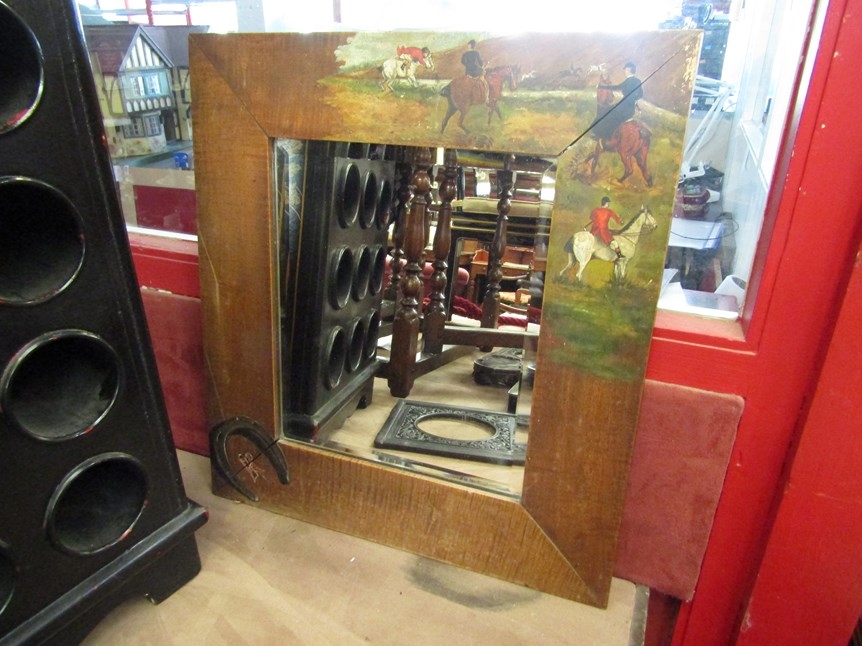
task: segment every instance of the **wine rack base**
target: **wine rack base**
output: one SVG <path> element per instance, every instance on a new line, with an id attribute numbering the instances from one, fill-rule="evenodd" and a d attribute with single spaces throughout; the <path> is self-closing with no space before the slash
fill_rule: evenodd
<path id="1" fill-rule="evenodd" d="M 193 578 L 200 570 L 200 560 L 193 532 L 207 521 L 206 510 L 191 502 L 185 511 L 118 558 L 80 583 L 0 639 L 0 645 L 5 646 L 15 644 L 67 646 L 82 641 L 104 617 L 126 600 L 143 596 L 156 603 L 163 601 Z"/>

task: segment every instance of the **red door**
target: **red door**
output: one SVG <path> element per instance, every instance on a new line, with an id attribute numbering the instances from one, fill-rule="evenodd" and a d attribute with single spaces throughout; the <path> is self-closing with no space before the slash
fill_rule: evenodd
<path id="1" fill-rule="evenodd" d="M 796 109 L 792 110 L 784 147 L 768 207 L 761 252 L 756 262 L 746 315 L 741 325 L 691 322 L 660 315 L 648 376 L 661 380 L 741 395 L 746 402 L 695 595 L 680 611 L 672 643 L 696 646 L 731 644 L 846 644 L 862 607 L 860 588 L 860 475 L 862 468 L 859 434 L 852 432 L 852 406 L 859 388 L 830 392 L 840 381 L 832 364 L 840 358 L 859 384 L 858 345 L 846 331 L 848 325 L 860 331 L 858 287 L 840 309 L 844 290 L 855 264 L 862 222 L 862 136 L 855 96 L 862 53 L 862 0 L 820 1 L 813 33 L 821 33 L 819 43 L 812 43 L 805 61 Z M 846 427 L 826 429 L 832 397 L 843 397 L 846 411 L 835 413 Z M 840 323 L 821 379 L 821 370 L 837 319 Z M 840 357 L 839 346 L 856 355 Z M 804 416 L 810 405 L 813 417 Z"/>

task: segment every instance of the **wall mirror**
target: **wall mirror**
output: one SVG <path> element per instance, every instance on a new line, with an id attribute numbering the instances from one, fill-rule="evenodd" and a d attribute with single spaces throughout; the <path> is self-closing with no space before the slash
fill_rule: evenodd
<path id="1" fill-rule="evenodd" d="M 606 606 L 623 498 L 663 263 L 700 38 L 693 30 L 626 34 L 565 34 L 351 33 L 192 35 L 190 52 L 195 108 L 195 146 L 201 279 L 215 490 L 222 495 L 595 606 Z M 293 396 L 311 390 L 310 381 L 339 385 L 344 371 L 361 371 L 374 312 L 350 309 L 380 288 L 378 280 L 339 282 L 341 264 L 353 270 L 367 261 L 368 276 L 377 276 L 379 247 L 390 247 L 386 234 L 376 234 L 374 216 L 386 178 L 395 179 L 398 160 L 370 153 L 372 146 L 412 151 L 407 214 L 425 213 L 434 149 L 557 160 L 542 312 L 521 496 L 511 496 L 387 464 L 313 442 L 291 439 Z M 627 226 L 639 222 L 620 258 L 567 268 L 571 239 L 607 195 Z M 447 119 L 449 84 L 468 74 L 462 56 L 466 50 L 478 50 L 485 61 L 485 81 L 477 84 L 480 105 Z M 319 179 L 305 182 L 297 227 L 285 226 L 284 155 L 293 145 L 302 173 Z M 518 67 L 517 80 L 491 108 L 491 68 Z M 637 99 L 635 120 L 624 119 L 595 141 L 597 116 L 623 109 Z M 593 73 L 609 70 L 616 101 L 601 113 Z M 393 328 L 420 329 L 416 304 L 395 308 Z M 395 335 L 391 352 L 413 357 L 417 334 Z M 342 187 L 365 184 L 374 175 L 374 190 L 345 205 Z M 419 294 L 418 265 L 399 283 L 407 296 Z M 337 238 L 346 223 L 372 233 L 360 242 Z M 347 314 L 331 326 L 313 303 Z M 406 250 L 407 258 L 423 259 L 424 236 L 407 235 L 421 246 Z M 637 61 L 636 84 L 624 85 L 626 62 Z M 624 155 L 624 132 L 640 139 L 640 147 Z M 469 346 L 474 338 L 446 332 L 453 345 Z M 343 348 L 343 361 L 323 361 L 331 347 Z M 322 242 L 295 245 L 314 228 Z M 592 152 L 599 158 L 595 169 L 583 170 Z M 425 228 L 411 214 L 407 228 Z M 358 144 L 365 152 L 351 155 L 350 144 Z M 286 307 L 302 291 L 303 302 Z M 402 58 L 408 45 L 418 50 Z"/>
<path id="2" fill-rule="evenodd" d="M 432 150 L 430 203 L 422 222 L 425 242 L 421 297 L 426 310 L 435 296 L 432 283 L 435 262 L 445 280 L 436 297 L 445 303 L 445 324 L 480 332 L 488 275 L 490 249 L 494 243 L 502 196 L 497 179 L 507 165 L 512 176 L 505 233 L 506 245 L 501 260 L 496 327 L 522 332 L 516 346 L 485 353 L 475 345 L 448 346 L 440 355 L 425 354 L 440 365 L 415 383 L 404 404 L 393 397 L 386 383 L 385 366 L 391 359 L 393 317 L 400 300 L 399 283 L 406 272 L 402 225 L 406 217 L 402 191 L 411 170 L 408 148 L 389 145 L 276 139 L 276 209 L 281 246 L 282 371 L 294 385 L 283 389 L 282 431 L 285 436 L 390 465 L 520 498 L 538 330 L 527 321 L 539 322 L 543 271 L 554 191 L 555 159 L 520 156 L 504 161 L 504 155 L 462 150 L 455 152 L 454 186 L 445 187 L 445 150 Z M 438 260 L 433 246 L 438 229 L 445 227 L 451 244 Z M 449 215 L 440 214 L 440 193 L 453 190 Z"/>

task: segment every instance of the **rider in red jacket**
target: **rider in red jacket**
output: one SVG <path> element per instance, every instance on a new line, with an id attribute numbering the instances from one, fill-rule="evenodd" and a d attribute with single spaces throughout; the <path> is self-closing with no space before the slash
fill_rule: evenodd
<path id="1" fill-rule="evenodd" d="M 622 226 L 622 221 L 616 212 L 609 207 L 611 201 L 609 197 L 603 197 L 601 201 L 601 206 L 594 208 L 590 215 L 591 225 L 591 233 L 595 235 L 602 240 L 605 244 L 609 246 L 620 256 L 619 246 L 613 244 L 613 236 L 609 229 L 609 224 L 612 219 Z"/>
<path id="2" fill-rule="evenodd" d="M 397 47 L 397 57 L 408 56 L 421 65 L 427 67 L 426 57 L 430 56 L 431 53 L 429 47 L 421 47 L 423 48 L 406 46 L 401 45 Z"/>

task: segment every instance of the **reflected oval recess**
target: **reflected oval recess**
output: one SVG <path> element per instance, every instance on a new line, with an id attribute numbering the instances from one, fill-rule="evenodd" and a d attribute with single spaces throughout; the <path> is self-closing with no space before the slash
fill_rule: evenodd
<path id="1" fill-rule="evenodd" d="M 341 171 L 340 180 L 338 184 L 336 199 L 338 220 L 341 228 L 349 228 L 357 219 L 362 201 L 362 188 L 360 171 L 356 164 L 348 163 Z"/>
<path id="2" fill-rule="evenodd" d="M 378 246 L 374 249 L 371 267 L 371 273 L 368 284 L 369 290 L 372 295 L 377 295 L 382 290 L 385 276 L 386 249 L 382 246 Z"/>
<path id="3" fill-rule="evenodd" d="M 330 289 L 330 301 L 332 306 L 337 309 L 343 308 L 348 302 L 353 286 L 353 268 L 354 262 L 352 252 L 346 247 L 340 247 L 334 252 L 331 260 Z"/>
<path id="4" fill-rule="evenodd" d="M 360 367 L 364 354 L 364 348 L 366 337 L 365 324 L 362 319 L 357 318 L 352 321 L 348 327 L 349 333 L 348 347 L 346 361 L 346 365 L 348 372 L 354 372 Z"/>
<path id="5" fill-rule="evenodd" d="M 343 374 L 345 366 L 346 344 L 347 343 L 345 331 L 340 327 L 335 327 L 330 332 L 325 350 L 325 360 L 326 364 L 325 381 L 327 388 L 332 389 L 336 388 L 340 384 Z"/>
<path id="6" fill-rule="evenodd" d="M 353 279 L 353 286 L 352 291 L 353 297 L 356 301 L 360 301 L 367 296 L 372 275 L 373 266 L 372 261 L 372 254 L 368 247 L 363 245 L 358 251 L 356 261 L 356 270 Z"/>
<path id="7" fill-rule="evenodd" d="M 377 176 L 373 171 L 368 171 L 365 176 L 362 193 L 362 201 L 360 215 L 360 226 L 365 229 L 370 228 L 375 221 L 378 211 L 378 206 L 379 192 Z"/>
<path id="8" fill-rule="evenodd" d="M 373 310 L 366 316 L 364 326 L 365 330 L 364 355 L 366 359 L 370 359 L 374 357 L 376 353 L 379 338 L 380 314 L 378 310 Z"/>
<path id="9" fill-rule="evenodd" d="M 380 183 L 380 187 L 376 207 L 375 222 L 378 229 L 384 229 L 389 226 L 391 218 L 391 212 L 394 196 L 394 192 L 393 183 L 388 179 L 383 179 Z"/>

